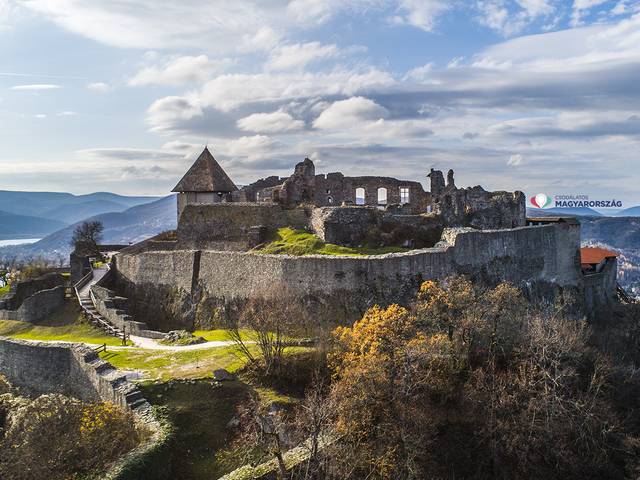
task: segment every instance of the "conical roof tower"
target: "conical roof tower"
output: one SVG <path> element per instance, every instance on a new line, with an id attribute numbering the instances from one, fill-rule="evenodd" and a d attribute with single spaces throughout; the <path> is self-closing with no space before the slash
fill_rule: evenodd
<path id="1" fill-rule="evenodd" d="M 173 192 L 185 192 L 183 193 L 195 192 L 202 193 L 202 192 L 229 193 L 238 190 L 238 188 L 210 153 L 206 146 L 202 153 L 172 191 Z"/>

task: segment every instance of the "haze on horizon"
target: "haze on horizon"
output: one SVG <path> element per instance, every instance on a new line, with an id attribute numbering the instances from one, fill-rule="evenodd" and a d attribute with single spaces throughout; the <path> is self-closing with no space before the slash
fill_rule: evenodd
<path id="1" fill-rule="evenodd" d="M 0 0 L 0 125 L 2 190 L 63 191 L 80 194 L 104 190 L 125 195 L 167 195 L 206 145 L 237 185 L 270 175 L 290 175 L 295 164 L 308 156 L 315 161 L 318 174 L 340 171 L 348 175 L 385 175 L 426 182 L 429 169 L 455 170 L 457 186 L 482 184 L 487 189 L 523 190 L 527 196 L 586 195 L 595 200 L 621 200 L 624 208 L 640 204 L 638 161 L 640 130 L 640 0 L 488 0 L 467 2 L 435 0 L 304 0 L 183 2 L 139 0 L 129 2 L 65 0 Z"/>

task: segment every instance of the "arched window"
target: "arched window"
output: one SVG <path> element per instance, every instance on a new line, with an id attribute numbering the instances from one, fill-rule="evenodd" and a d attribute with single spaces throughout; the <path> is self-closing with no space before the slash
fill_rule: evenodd
<path id="1" fill-rule="evenodd" d="M 333 204 L 333 200 L 331 196 L 328 196 L 326 200 L 326 202 L 328 205 L 332 205 Z"/>
<path id="2" fill-rule="evenodd" d="M 363 188 L 357 188 L 356 191 L 356 205 L 365 205 L 365 189 Z"/>
<path id="3" fill-rule="evenodd" d="M 382 188 L 378 188 L 378 204 L 381 205 L 386 205 L 387 203 L 387 189 L 384 187 L 380 187 Z"/>

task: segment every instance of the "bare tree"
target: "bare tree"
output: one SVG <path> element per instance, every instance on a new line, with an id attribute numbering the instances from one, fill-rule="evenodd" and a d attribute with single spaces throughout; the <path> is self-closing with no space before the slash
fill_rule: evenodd
<path id="1" fill-rule="evenodd" d="M 90 254 L 94 255 L 99 258 L 102 258 L 98 245 L 102 242 L 103 238 L 102 233 L 104 230 L 104 225 L 99 221 L 85 221 L 74 229 L 70 244 L 75 250 L 83 250 Z"/>
<path id="2" fill-rule="evenodd" d="M 235 344 L 237 352 L 246 359 L 246 363 L 256 366 L 259 358 L 265 375 L 272 373 L 279 365 L 285 355 L 286 348 L 289 344 L 287 340 L 292 328 L 301 317 L 302 313 L 298 303 L 289 288 L 286 284 L 273 284 L 268 288 L 260 291 L 250 299 L 241 316 L 239 325 L 229 330 L 229 337 Z M 239 328 L 244 329 L 250 341 L 258 346 L 262 357 L 258 357 L 244 340 Z"/>

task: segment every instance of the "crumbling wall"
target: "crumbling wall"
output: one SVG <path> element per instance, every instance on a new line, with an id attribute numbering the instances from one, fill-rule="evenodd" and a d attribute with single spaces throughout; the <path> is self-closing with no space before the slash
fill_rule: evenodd
<path id="1" fill-rule="evenodd" d="M 56 287 L 66 285 L 66 280 L 63 275 L 56 273 L 50 273 L 36 279 L 29 279 L 12 283 L 8 292 L 0 302 L 0 309 L 17 310 L 27 298 L 40 291 L 52 289 Z"/>
<path id="2" fill-rule="evenodd" d="M 453 227 L 460 226 L 481 229 L 492 229 L 513 228 L 526 225 L 526 199 L 522 191 L 508 192 L 501 191 L 489 192 L 478 186 L 459 189 L 455 186 L 453 170 L 448 171 L 446 186 L 443 177 L 442 172 L 432 169 L 429 175 L 431 182 L 431 211 L 442 216 L 448 226 Z"/>
<path id="3" fill-rule="evenodd" d="M 401 180 L 389 177 L 370 176 L 346 177 L 341 173 L 332 173 L 325 175 L 315 175 L 315 205 L 320 206 L 338 206 L 344 203 L 348 205 L 356 205 L 356 191 L 359 187 L 365 190 L 364 205 L 386 207 L 390 205 L 397 205 L 405 203 L 411 204 L 411 213 L 416 214 L 427 213 L 427 208 L 430 204 L 430 194 L 424 190 L 420 182 Z M 408 188 L 408 202 L 403 202 L 401 196 L 401 188 Z M 379 200 L 379 189 L 386 189 L 386 199 L 382 204 Z"/>
<path id="4" fill-rule="evenodd" d="M 0 320 L 7 320 L 28 322 L 32 322 L 44 318 L 62 307 L 65 301 L 66 293 L 66 288 L 63 286 L 59 286 L 52 289 L 44 290 L 35 293 L 22 302 L 19 308 L 15 310 L 0 310 Z"/>
<path id="5" fill-rule="evenodd" d="M 394 215 L 373 207 L 321 207 L 313 210 L 310 221 L 311 227 L 315 234 L 327 243 L 342 245 L 357 246 L 365 244 L 375 246 L 403 246 L 413 248 L 433 247 L 440 239 L 443 229 L 443 222 L 441 218 L 435 215 Z"/>
<path id="6" fill-rule="evenodd" d="M 85 400 L 98 399 L 110 402 L 127 410 L 131 410 L 142 407 L 150 407 L 136 387 L 127 381 L 125 375 L 119 372 L 110 364 L 99 357 L 97 352 L 81 343 L 51 342 L 30 341 L 5 337 L 0 337 L 0 374 L 5 375 L 12 385 L 19 388 L 21 394 L 36 396 L 51 393 L 58 393 Z"/>
<path id="7" fill-rule="evenodd" d="M 32 322 L 45 317 L 57 310 L 64 304 L 66 293 L 66 279 L 63 275 L 56 273 L 51 273 L 41 277 L 12 283 L 9 291 L 0 302 L 0 320 L 6 320 Z"/>
<path id="8" fill-rule="evenodd" d="M 196 271 L 192 270 L 193 288 L 186 287 L 180 278 L 189 277 L 188 268 L 194 262 L 184 261 L 184 271 L 173 277 L 164 272 L 175 265 L 175 252 L 148 252 L 135 255 L 118 255 L 117 265 L 119 276 L 140 301 L 159 302 L 164 298 L 172 298 L 166 304 L 173 311 L 164 313 L 179 322 L 181 316 L 189 316 L 191 322 L 208 314 L 223 322 L 242 301 L 254 295 L 268 292 L 273 284 L 286 284 L 292 295 L 308 307 L 310 314 L 346 322 L 355 320 L 376 303 L 383 305 L 393 303 L 408 304 L 422 282 L 429 279 L 441 279 L 451 275 L 464 274 L 475 280 L 491 285 L 505 280 L 530 289 L 538 296 L 551 300 L 559 288 L 580 288 L 582 280 L 579 271 L 579 229 L 569 229 L 557 224 L 504 230 L 483 231 L 471 230 L 445 230 L 442 242 L 433 247 L 403 253 L 360 257 L 311 255 L 307 256 L 269 255 L 254 253 L 211 251 L 201 251 Z"/>
<path id="9" fill-rule="evenodd" d="M 116 296 L 115 292 L 96 284 L 91 287 L 95 300 L 95 304 L 96 310 L 112 324 L 129 334 L 143 337 L 160 339 L 165 337 L 162 333 L 148 329 L 146 323 L 136 321 L 128 314 L 129 308 L 129 302 L 128 298 Z"/>
<path id="10" fill-rule="evenodd" d="M 265 226 L 271 228 L 281 228 L 289 226 L 293 228 L 306 228 L 308 224 L 308 214 L 304 208 L 286 208 L 279 204 L 220 203 L 218 204 L 196 204 L 187 206 L 180 217 L 177 233 L 178 244 L 183 248 L 214 248 L 218 250 L 229 250 L 242 251 L 250 248 L 250 229 L 255 226 Z"/>
<path id="11" fill-rule="evenodd" d="M 593 319 L 597 310 L 611 309 L 618 301 L 616 289 L 617 283 L 617 258 L 609 257 L 601 272 L 595 273 L 589 273 L 584 276 L 584 302 L 587 314 L 589 319 Z"/>

